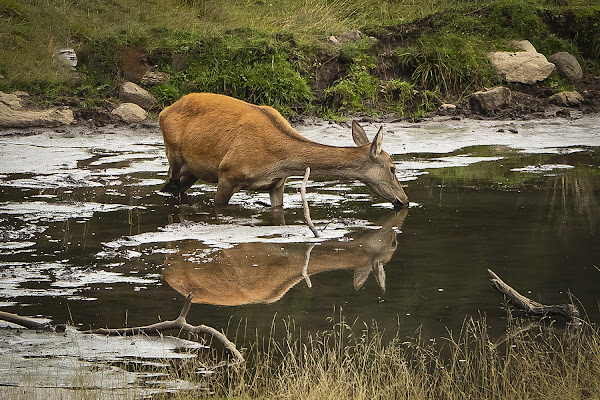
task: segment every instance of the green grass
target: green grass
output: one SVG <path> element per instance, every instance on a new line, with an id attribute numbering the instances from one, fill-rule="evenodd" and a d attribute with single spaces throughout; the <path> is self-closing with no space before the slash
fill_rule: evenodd
<path id="1" fill-rule="evenodd" d="M 557 6 L 554 1 L 480 0 L 207 0 L 80 0 L 76 2 L 61 0 L 0 0 L 0 91 L 27 90 L 40 102 L 51 104 L 73 103 L 88 107 L 116 96 L 118 84 L 122 78 L 119 65 L 123 53 L 132 48 L 140 49 L 159 70 L 171 74 L 171 81 L 152 89 L 162 107 L 191 91 L 213 91 L 276 107 L 287 115 L 298 113 L 318 113 L 325 115 L 396 112 L 408 116 L 417 116 L 432 109 L 442 101 L 457 101 L 472 92 L 497 83 L 484 56 L 487 52 L 506 48 L 509 39 L 528 39 L 545 55 L 558 51 L 570 51 L 585 66 L 597 69 L 600 64 L 600 7 L 595 0 L 570 0 L 567 6 Z M 365 40 L 339 48 L 326 45 L 326 38 L 357 28 L 380 41 Z M 62 47 L 75 47 L 80 63 L 76 73 L 59 68 L 53 61 L 53 52 Z M 316 89 L 319 67 L 330 60 L 339 63 L 339 75 L 324 88 Z M 395 103 L 399 90 L 386 91 L 394 82 L 407 82 L 417 93 L 405 91 L 400 102 Z M 187 59 L 185 67 L 174 68 L 172 60 L 175 55 Z"/>

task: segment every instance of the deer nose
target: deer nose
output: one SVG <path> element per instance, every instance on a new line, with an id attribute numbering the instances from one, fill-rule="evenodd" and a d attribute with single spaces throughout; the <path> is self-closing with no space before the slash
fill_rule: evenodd
<path id="1" fill-rule="evenodd" d="M 405 204 L 401 201 L 398 199 L 392 202 L 394 208 L 399 209 L 403 208 Z M 407 204 L 405 205 L 408 205 L 408 202 L 406 202 Z"/>

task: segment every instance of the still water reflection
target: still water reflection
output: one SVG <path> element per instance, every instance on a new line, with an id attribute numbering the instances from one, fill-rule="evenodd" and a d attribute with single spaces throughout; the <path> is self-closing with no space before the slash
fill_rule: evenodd
<path id="1" fill-rule="evenodd" d="M 268 196 L 242 192 L 232 200 L 239 207 L 217 211 L 212 205 L 214 186 L 194 186 L 191 205 L 175 205 L 156 192 L 165 179 L 167 167 L 158 130 L 152 127 L 145 131 L 94 131 L 67 137 L 52 131 L 2 135 L 3 152 L 11 151 L 10 163 L 3 162 L 1 172 L 0 306 L 3 310 L 88 327 L 140 325 L 177 315 L 184 295 L 193 291 L 196 300 L 187 320 L 237 332 L 241 340 L 269 334 L 272 321 L 290 318 L 306 332 L 331 328 L 328 318 L 341 310 L 349 321 L 377 321 L 380 328 L 410 336 L 421 326 L 424 336 L 438 337 L 461 327 L 464 316 L 485 314 L 492 330 L 501 334 L 505 327 L 502 299 L 491 287 L 486 271 L 489 267 L 522 293 L 545 303 L 567 302 L 571 293 L 594 322 L 600 321 L 597 285 L 600 275 L 600 139 L 578 135 L 563 143 L 554 136 L 551 149 L 543 145 L 547 132 L 537 132 L 535 125 L 521 135 L 527 146 L 520 146 L 516 136 L 497 138 L 507 144 L 478 144 L 476 139 L 461 147 L 443 151 L 433 150 L 435 143 L 465 140 L 426 127 L 411 129 L 388 127 L 388 152 L 394 154 L 412 206 L 399 213 L 380 203 L 361 185 L 344 182 L 314 183 L 309 189 L 310 212 L 325 239 L 314 240 L 303 221 L 297 181 L 291 181 L 286 193 L 283 219 L 255 201 L 268 201 Z M 482 125 L 478 129 L 492 131 L 481 135 L 492 143 L 495 128 Z M 317 126 L 315 135 L 333 129 L 329 126 Z M 39 156 L 40 144 L 49 155 Z M 340 141 L 333 133 L 325 140 Z M 411 149 L 403 147 L 409 137 Z"/>
<path id="2" fill-rule="evenodd" d="M 353 233 L 343 240 L 331 239 L 318 243 L 244 243 L 207 253 L 205 246 L 199 247 L 197 242 L 188 242 L 180 246 L 176 253 L 167 255 L 165 262 L 164 277 L 169 285 L 183 295 L 193 293 L 194 297 L 193 302 L 216 305 L 233 306 L 258 303 L 272 303 L 281 299 L 289 290 L 300 282 L 304 282 L 310 289 L 313 285 L 310 276 L 328 271 L 349 270 L 353 273 L 352 287 L 356 290 L 361 289 L 371 274 L 384 295 L 386 286 L 386 276 L 384 267 L 396 251 L 398 245 L 397 236 L 409 210 L 398 212 L 384 212 L 385 217 L 379 222 L 380 226 Z"/>

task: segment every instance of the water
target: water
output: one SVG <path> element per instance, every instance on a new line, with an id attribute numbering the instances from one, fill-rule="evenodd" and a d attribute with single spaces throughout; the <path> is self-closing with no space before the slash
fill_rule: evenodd
<path id="1" fill-rule="evenodd" d="M 300 179 L 289 179 L 281 213 L 262 206 L 269 195 L 245 192 L 234 195 L 231 209 L 216 210 L 212 204 L 214 185 L 194 185 L 190 205 L 178 205 L 157 191 L 165 180 L 168 167 L 158 127 L 89 129 L 81 127 L 61 130 L 3 131 L 0 135 L 0 310 L 72 324 L 79 329 L 144 325 L 177 317 L 186 293 L 193 292 L 195 301 L 188 316 L 188 323 L 209 325 L 238 337 L 238 345 L 269 333 L 273 321 L 291 320 L 305 333 L 332 328 L 330 317 L 342 315 L 349 321 L 359 324 L 375 322 L 384 330 L 411 337 L 419 327 L 426 338 L 438 338 L 460 329 L 465 317 L 485 315 L 491 331 L 500 335 L 506 326 L 502 296 L 489 284 L 488 267 L 524 295 L 547 304 L 575 301 L 593 323 L 600 320 L 597 284 L 600 278 L 600 118 L 587 118 L 574 121 L 560 120 L 513 123 L 473 121 L 450 121 L 385 125 L 384 150 L 392 154 L 412 205 L 399 213 L 356 182 L 310 182 L 308 189 L 312 218 L 323 236 L 316 240 L 304 222 L 299 191 Z M 352 145 L 349 127 L 319 123 L 297 127 L 305 136 L 328 144 Z M 370 138 L 380 126 L 366 125 Z"/>

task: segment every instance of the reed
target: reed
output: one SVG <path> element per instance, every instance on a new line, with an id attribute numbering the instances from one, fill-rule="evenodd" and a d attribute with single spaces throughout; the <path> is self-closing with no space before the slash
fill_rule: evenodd
<path id="1" fill-rule="evenodd" d="M 284 324 L 283 338 L 278 339 L 274 323 L 270 338 L 253 344 L 247 349 L 247 362 L 213 374 L 209 382 L 214 398 L 231 399 L 274 398 L 279 399 L 514 399 L 534 398 L 557 399 L 598 398 L 600 393 L 600 331 L 598 327 L 588 323 L 578 326 L 559 327 L 551 323 L 527 323 L 511 318 L 504 338 L 491 338 L 485 319 L 466 319 L 461 332 L 448 334 L 438 342 L 427 341 L 418 334 L 413 339 L 403 340 L 397 336 L 389 340 L 377 326 L 352 326 L 341 317 L 329 331 L 302 336 L 289 321 Z M 180 393 L 178 399 L 197 398 L 198 394 Z"/>

